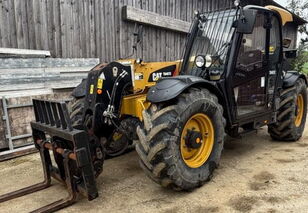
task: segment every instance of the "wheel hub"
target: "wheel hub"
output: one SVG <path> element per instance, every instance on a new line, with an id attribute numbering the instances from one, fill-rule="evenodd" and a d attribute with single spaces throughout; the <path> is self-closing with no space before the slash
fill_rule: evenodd
<path id="1" fill-rule="evenodd" d="M 187 130 L 187 135 L 185 141 L 186 146 L 193 149 L 197 149 L 201 147 L 202 143 L 202 134 L 199 132 L 192 130 Z"/>

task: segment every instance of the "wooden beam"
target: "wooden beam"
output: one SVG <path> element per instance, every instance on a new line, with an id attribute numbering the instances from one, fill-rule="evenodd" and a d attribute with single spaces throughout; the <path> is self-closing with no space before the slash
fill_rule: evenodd
<path id="1" fill-rule="evenodd" d="M 34 146 L 35 145 L 28 145 L 30 146 L 20 147 L 22 148 L 17 148 L 13 150 L 0 152 L 0 162 L 11 159 L 22 156 L 34 153 L 38 151 Z"/>
<path id="2" fill-rule="evenodd" d="M 25 57 L 30 57 L 28 56 L 35 57 L 49 57 L 51 56 L 50 51 L 40 50 L 23 49 L 11 48 L 0 48 L 0 55 L 2 55 L 6 56 L 6 55 L 11 57 L 12 55 L 16 56 Z"/>
<path id="3" fill-rule="evenodd" d="M 136 22 L 153 26 L 158 27 L 165 29 L 184 33 L 188 33 L 190 28 L 191 23 L 178 19 L 173 18 L 168 16 L 164 16 L 157 13 L 152 12 L 136 8 L 131 6 L 126 5 L 122 7 L 122 18 L 123 20 Z"/>

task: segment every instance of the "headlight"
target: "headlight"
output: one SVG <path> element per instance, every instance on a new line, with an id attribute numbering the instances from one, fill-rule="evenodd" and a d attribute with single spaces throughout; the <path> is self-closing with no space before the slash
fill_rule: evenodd
<path id="1" fill-rule="evenodd" d="M 205 57 L 201 55 L 200 55 L 196 57 L 195 62 L 196 66 L 199 68 L 207 67 L 211 66 L 212 62 L 212 57 L 210 55 L 206 55 Z"/>
<path id="2" fill-rule="evenodd" d="M 213 60 L 211 55 L 206 55 L 205 59 L 206 63 L 205 61 L 205 67 L 210 67 L 213 61 Z"/>
<path id="3" fill-rule="evenodd" d="M 202 56 L 200 55 L 196 57 L 195 62 L 196 66 L 199 68 L 200 68 L 204 67 L 205 63 L 205 59 L 204 56 Z"/>

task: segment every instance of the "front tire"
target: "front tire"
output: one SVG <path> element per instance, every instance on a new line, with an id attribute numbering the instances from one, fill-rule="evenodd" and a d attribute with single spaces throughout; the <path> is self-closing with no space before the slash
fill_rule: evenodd
<path id="1" fill-rule="evenodd" d="M 157 183 L 165 187 L 172 188 L 176 190 L 191 190 L 202 185 L 212 177 L 213 172 L 218 165 L 223 147 L 225 133 L 224 129 L 225 121 L 223 117 L 223 108 L 218 102 L 217 97 L 205 89 L 192 88 L 187 92 L 182 94 L 177 98 L 173 104 L 152 104 L 150 108 L 143 112 L 144 125 L 137 128 L 137 133 L 139 138 L 139 142 L 136 146 L 136 150 L 140 158 L 140 165 L 148 176 Z"/>
<path id="2" fill-rule="evenodd" d="M 306 121 L 307 113 L 307 87 L 304 80 L 299 78 L 293 87 L 285 89 L 282 91 L 280 99 L 280 106 L 278 112 L 277 119 L 277 123 L 269 125 L 268 131 L 271 136 L 274 140 L 282 141 L 286 141 L 290 142 L 299 140 L 303 133 Z"/>

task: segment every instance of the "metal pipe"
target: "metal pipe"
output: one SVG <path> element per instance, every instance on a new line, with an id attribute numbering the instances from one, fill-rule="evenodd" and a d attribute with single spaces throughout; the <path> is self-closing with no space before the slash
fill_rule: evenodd
<path id="1" fill-rule="evenodd" d="M 43 143 L 43 141 L 44 140 L 40 140 L 40 139 L 36 141 L 37 144 L 41 146 L 42 144 L 42 143 L 44 144 L 44 148 L 46 148 L 50 150 L 53 150 L 54 147 L 53 146 L 51 143 L 47 142 Z M 64 154 L 66 150 L 62 148 L 59 148 L 59 147 L 55 149 L 56 152 L 62 155 L 64 155 Z M 71 159 L 76 161 L 77 160 L 76 155 L 75 153 L 71 153 L 67 156 Z"/>

